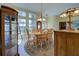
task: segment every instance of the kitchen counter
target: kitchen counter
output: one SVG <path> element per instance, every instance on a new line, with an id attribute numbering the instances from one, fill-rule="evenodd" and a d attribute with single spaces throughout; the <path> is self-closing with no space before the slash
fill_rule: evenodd
<path id="1" fill-rule="evenodd" d="M 74 33 L 79 33 L 79 30 L 57 30 L 54 32 L 63 32 Z"/>
<path id="2" fill-rule="evenodd" d="M 57 30 L 59 31 L 54 31 L 54 53 L 55 51 L 54 55 L 61 56 L 79 56 L 79 31 L 77 30 L 73 31 L 72 29 L 72 31 L 68 30 Z"/>

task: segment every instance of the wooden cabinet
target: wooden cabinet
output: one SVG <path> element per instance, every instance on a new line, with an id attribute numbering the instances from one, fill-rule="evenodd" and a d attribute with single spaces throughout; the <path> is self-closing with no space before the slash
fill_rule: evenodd
<path id="1" fill-rule="evenodd" d="M 54 48 L 55 47 L 54 51 L 55 55 L 67 55 L 65 54 L 66 48 L 66 40 L 63 39 L 66 38 L 64 34 L 61 40 L 61 37 L 63 33 L 62 34 L 58 33 L 55 33 L 55 37 L 53 38 L 55 38 L 54 42 L 55 42 L 54 46 L 55 44 Z"/>
<path id="2" fill-rule="evenodd" d="M 5 56 L 10 55 L 8 56 L 12 55 L 16 55 L 14 54 L 18 53 L 18 12 L 15 10 L 9 7 L 5 6 L 1 6 L 1 9 L 0 14 L 1 12 L 0 16 L 1 14 L 0 19 L 0 29 L 1 31 L 0 32 L 1 36 L 1 40 L 0 38 L 1 42 L 1 47 L 2 55 L 7 55 Z"/>
<path id="3" fill-rule="evenodd" d="M 75 39 L 74 41 L 75 38 L 73 37 L 75 37 L 73 33 L 69 33 L 67 34 L 66 32 L 67 36 L 66 34 L 66 39 L 64 40 L 68 41 L 66 43 L 66 54 L 70 56 L 74 55 L 74 47 L 75 49 L 74 43 Z"/>
<path id="4" fill-rule="evenodd" d="M 59 56 L 79 56 L 79 33 L 71 32 L 57 31 L 53 32 L 55 33 L 54 38 L 55 38 L 54 43 L 55 41 L 54 48 L 55 46 L 54 51 L 55 52 L 54 55 Z"/>

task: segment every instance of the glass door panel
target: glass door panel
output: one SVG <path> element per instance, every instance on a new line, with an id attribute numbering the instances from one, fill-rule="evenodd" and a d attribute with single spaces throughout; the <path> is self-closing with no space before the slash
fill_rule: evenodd
<path id="1" fill-rule="evenodd" d="M 6 49 L 9 48 L 10 40 L 10 36 L 9 32 L 5 32 L 5 47 Z"/>
<path id="2" fill-rule="evenodd" d="M 5 13 L 4 16 L 5 14 L 4 19 L 4 26 L 5 30 L 4 28 L 5 40 L 4 39 L 5 43 L 5 55 L 8 55 L 8 51 L 10 50 L 10 42 L 11 44 L 10 39 L 11 41 L 10 34 L 10 16 Z"/>
<path id="3" fill-rule="evenodd" d="M 12 23 L 16 24 L 16 17 L 14 16 L 13 15 L 11 19 Z"/>
<path id="4" fill-rule="evenodd" d="M 12 47 L 11 52 L 15 52 L 14 55 L 17 53 L 17 46 L 18 42 L 17 35 L 18 37 L 17 32 L 17 25 L 16 18 L 17 17 L 13 16 L 11 18 L 11 41 Z"/>
<path id="5" fill-rule="evenodd" d="M 13 46 L 17 45 L 17 32 L 16 31 L 12 31 L 12 36 L 11 34 L 12 40 L 12 44 Z"/>
<path id="6" fill-rule="evenodd" d="M 10 17 L 11 16 L 7 15 L 5 17 L 5 22 L 10 22 Z"/>
<path id="7" fill-rule="evenodd" d="M 9 48 L 10 40 L 10 17 L 11 16 L 7 15 L 5 17 L 5 26 L 4 24 L 5 30 L 5 48 Z"/>
<path id="8" fill-rule="evenodd" d="M 9 22 L 5 22 L 5 32 L 9 32 L 10 30 L 10 23 Z"/>
<path id="9" fill-rule="evenodd" d="M 17 43 L 17 25 L 15 16 L 12 16 L 11 21 L 12 22 L 11 26 L 12 30 L 11 29 L 12 32 L 12 36 L 11 34 L 12 40 L 12 45 L 17 45 L 18 41 Z"/>
<path id="10" fill-rule="evenodd" d="M 11 27 L 12 25 L 12 31 L 17 31 L 17 25 L 13 23 L 12 23 Z"/>

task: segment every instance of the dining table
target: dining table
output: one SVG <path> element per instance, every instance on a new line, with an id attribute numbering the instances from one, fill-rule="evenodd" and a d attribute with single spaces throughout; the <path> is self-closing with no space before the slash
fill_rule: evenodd
<path id="1" fill-rule="evenodd" d="M 42 45 L 44 41 L 46 45 L 49 39 L 51 33 L 52 34 L 51 32 L 32 32 L 33 36 L 34 34 L 36 38 L 36 42 L 37 44 L 35 45 L 40 45 L 42 49 Z"/>

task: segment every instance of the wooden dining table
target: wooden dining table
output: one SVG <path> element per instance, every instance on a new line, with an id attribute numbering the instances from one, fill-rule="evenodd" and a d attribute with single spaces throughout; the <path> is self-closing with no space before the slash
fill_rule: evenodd
<path id="1" fill-rule="evenodd" d="M 45 45 L 47 41 L 49 40 L 49 34 L 52 34 L 52 33 L 49 33 L 47 32 L 47 33 L 43 33 L 43 32 L 32 32 L 32 34 L 36 36 L 36 42 L 37 44 L 36 45 L 38 45 L 39 44 L 41 46 L 43 44 L 43 42 L 45 42 Z M 40 44 L 39 43 L 40 43 Z"/>
<path id="2" fill-rule="evenodd" d="M 37 39 L 48 39 L 48 33 L 38 32 L 32 32 L 34 33 L 31 33 L 35 35 Z"/>

